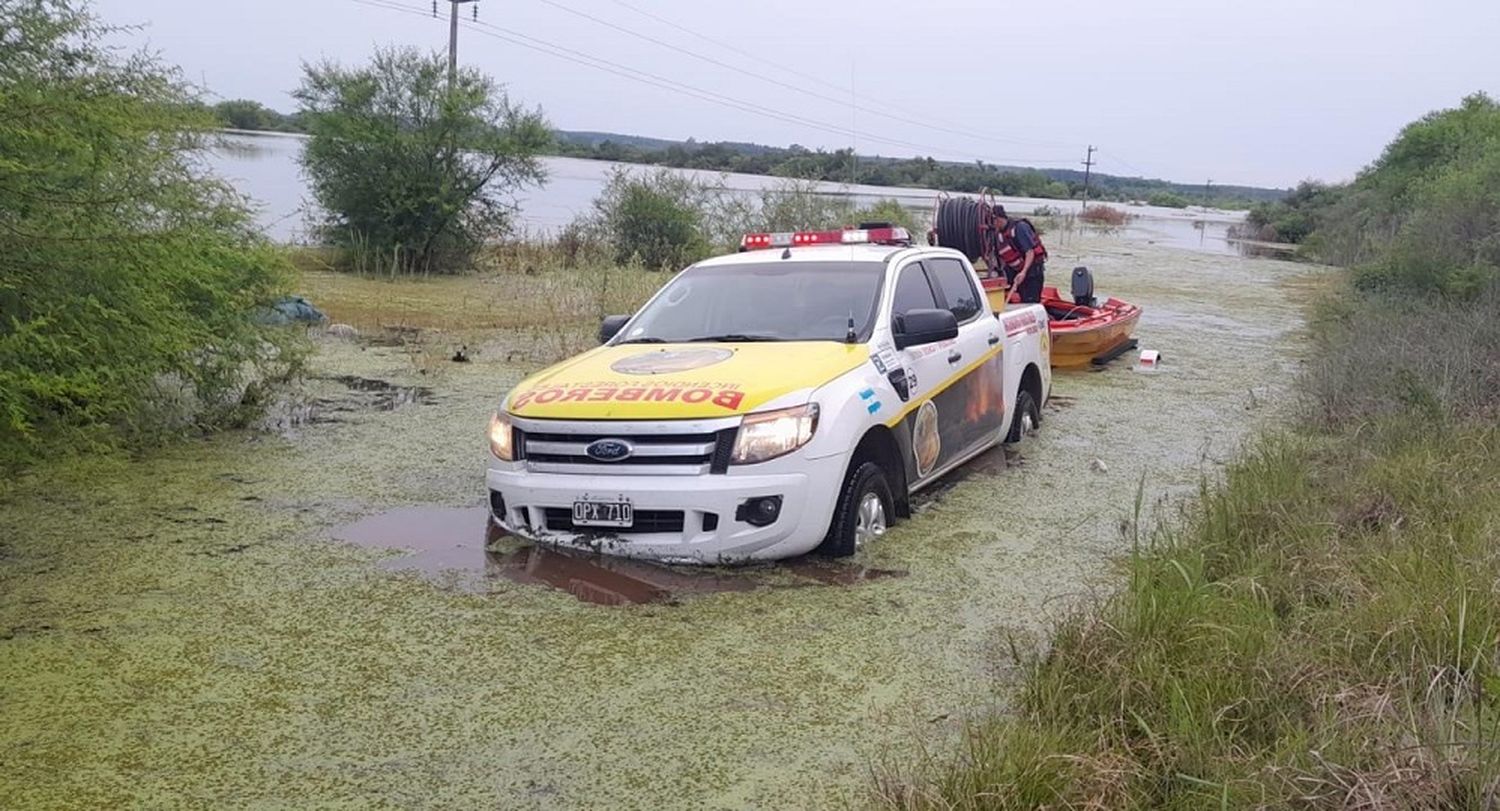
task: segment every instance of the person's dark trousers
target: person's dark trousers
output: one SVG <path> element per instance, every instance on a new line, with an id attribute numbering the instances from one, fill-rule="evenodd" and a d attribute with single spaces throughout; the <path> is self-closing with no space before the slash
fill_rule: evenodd
<path id="1" fill-rule="evenodd" d="M 1044 284 L 1044 263 L 1034 263 L 1027 273 L 1022 287 L 1018 291 L 1021 303 L 1040 303 L 1042 291 Z M 1013 286 L 1018 271 L 1006 270 L 1007 284 Z"/>

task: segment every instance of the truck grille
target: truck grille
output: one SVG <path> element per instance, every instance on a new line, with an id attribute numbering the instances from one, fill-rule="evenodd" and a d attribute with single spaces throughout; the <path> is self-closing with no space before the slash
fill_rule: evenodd
<path id="1" fill-rule="evenodd" d="M 544 432 L 516 430 L 516 442 L 529 469 L 537 472 L 628 475 L 697 475 L 726 472 L 737 429 L 731 428 L 715 432 L 674 434 L 641 434 L 623 430 L 617 433 L 572 433 L 561 430 Z M 632 447 L 631 455 L 621 460 L 603 461 L 590 457 L 586 449 L 593 443 L 603 439 L 622 440 Z"/>

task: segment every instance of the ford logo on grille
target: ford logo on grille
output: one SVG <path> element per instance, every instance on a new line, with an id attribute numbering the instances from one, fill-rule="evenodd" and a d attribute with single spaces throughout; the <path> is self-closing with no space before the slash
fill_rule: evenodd
<path id="1" fill-rule="evenodd" d="M 586 447 L 585 452 L 590 458 L 599 461 L 609 462 L 620 461 L 630 457 L 634 450 L 631 444 L 625 440 L 607 438 L 594 441 Z"/>

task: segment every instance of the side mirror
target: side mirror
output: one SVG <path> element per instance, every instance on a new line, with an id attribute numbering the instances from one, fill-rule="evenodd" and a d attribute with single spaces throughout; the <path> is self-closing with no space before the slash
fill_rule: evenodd
<path id="1" fill-rule="evenodd" d="M 958 325 L 956 317 L 951 311 L 943 309 L 914 309 L 893 318 L 892 330 L 896 348 L 901 349 L 911 346 L 927 344 L 953 339 L 958 336 Z"/>
<path id="2" fill-rule="evenodd" d="M 612 338 L 619 333 L 632 316 L 628 315 L 609 315 L 604 318 L 601 324 L 599 332 L 599 340 L 601 344 L 608 342 Z"/>

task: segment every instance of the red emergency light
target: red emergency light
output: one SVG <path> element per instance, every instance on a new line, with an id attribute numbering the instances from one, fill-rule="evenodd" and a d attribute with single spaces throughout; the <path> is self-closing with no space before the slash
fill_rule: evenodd
<path id="1" fill-rule="evenodd" d="M 864 244 L 887 245 L 911 245 L 909 232 L 903 227 L 882 226 L 869 228 L 817 231 L 750 233 L 743 235 L 741 251 L 821 245 L 847 245 Z"/>

